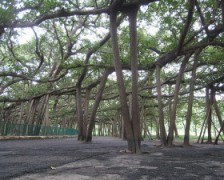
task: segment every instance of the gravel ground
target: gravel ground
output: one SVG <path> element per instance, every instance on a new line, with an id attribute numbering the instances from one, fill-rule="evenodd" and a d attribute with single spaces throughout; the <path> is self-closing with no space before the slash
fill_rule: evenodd
<path id="1" fill-rule="evenodd" d="M 94 137 L 93 143 L 82 143 L 73 138 L 56 139 L 26 140 L 0 140 L 0 179 L 15 179 L 19 180 L 30 179 L 56 179 L 87 180 L 91 179 L 96 180 L 135 180 L 139 179 L 143 180 L 152 179 L 159 180 L 166 179 L 184 179 L 189 180 L 193 179 L 214 180 L 224 179 L 224 144 L 217 145 L 195 144 L 191 147 L 187 148 L 183 148 L 179 146 L 171 148 L 161 148 L 157 146 L 160 142 L 156 141 L 142 141 L 142 148 L 146 153 L 140 155 L 136 155 L 120 152 L 126 148 L 126 141 L 117 138 L 107 137 Z"/>

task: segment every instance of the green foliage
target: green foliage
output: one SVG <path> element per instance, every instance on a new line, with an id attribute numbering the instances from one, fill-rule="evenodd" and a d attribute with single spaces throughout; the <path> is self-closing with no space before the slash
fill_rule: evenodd
<path id="1" fill-rule="evenodd" d="M 3 0 L 0 5 L 0 24 L 9 23 L 15 18 L 14 12 L 14 8 L 13 6 L 15 2 L 15 0 L 6 0 L 8 1 Z"/>
<path id="2" fill-rule="evenodd" d="M 151 48 L 155 48 L 156 50 L 159 46 L 159 43 L 157 38 L 155 37 L 157 36 L 149 36 L 149 35 L 145 33 L 143 29 L 139 29 L 138 34 L 138 42 L 139 58 L 139 64 L 145 66 L 155 61 L 155 60 L 158 56 L 159 55 L 151 50 L 149 49 Z"/>
<path id="3" fill-rule="evenodd" d="M 32 35 L 29 41 L 22 44 L 19 42 L 21 29 L 16 29 L 4 28 L 5 32 L 2 36 L 0 42 L 0 77 L 1 97 L 6 97 L 18 100 L 24 93 L 24 98 L 28 98 L 48 92 L 55 91 L 51 97 L 49 102 L 50 116 L 53 123 L 58 124 L 66 123 L 64 119 L 70 119 L 74 120 L 75 108 L 75 85 L 83 71 L 87 67 L 86 75 L 82 84 L 83 92 L 87 86 L 96 81 L 101 77 L 105 67 L 113 66 L 113 59 L 112 48 L 110 40 L 101 47 L 99 43 L 109 32 L 109 18 L 108 14 L 103 13 L 99 15 L 74 15 L 70 17 L 61 17 L 47 20 L 38 25 L 39 28 L 35 30 L 37 34 L 37 38 Z M 160 57 L 174 49 L 177 48 L 180 36 L 185 24 L 188 12 L 189 3 L 185 0 L 160 0 L 162 1 L 152 3 L 148 6 L 142 7 L 138 15 L 138 64 L 145 69 L 157 61 Z M 14 23 L 21 25 L 31 23 L 47 15 L 57 12 L 66 12 L 78 10 L 87 12 L 88 10 L 99 9 L 103 7 L 109 7 L 110 1 L 101 0 L 97 1 L 47 0 L 2 0 L 0 6 L 0 27 L 5 27 L 2 25 Z M 218 46 L 212 46 L 208 45 L 203 49 L 199 59 L 200 66 L 197 70 L 197 75 L 196 88 L 202 88 L 212 81 L 223 76 L 224 66 L 223 60 L 224 54 L 222 45 Z M 156 80 L 154 70 L 149 70 L 139 71 L 139 87 L 141 100 L 139 101 L 140 107 L 145 107 L 146 121 L 146 125 L 155 127 L 157 122 L 155 120 L 158 116 L 158 106 L 156 98 L 150 98 L 157 95 L 155 88 L 149 89 L 147 87 L 155 87 Z M 119 101 L 117 84 L 115 75 L 109 77 L 104 92 L 103 98 L 97 116 L 100 117 L 102 122 L 111 123 L 111 119 L 113 119 L 120 110 L 121 106 Z M 191 38 L 193 39 L 184 47 L 183 51 L 190 49 L 194 53 L 197 46 L 209 42 L 206 32 L 203 30 L 193 37 L 197 30 L 204 26 L 201 22 L 199 15 L 195 7 L 194 16 L 189 29 L 186 35 L 185 43 Z M 119 47 L 122 63 L 125 65 L 131 65 L 129 49 L 130 43 L 128 20 L 126 17 L 118 28 Z M 198 2 L 206 22 L 208 23 L 215 18 L 215 23 L 209 26 L 209 30 L 215 29 L 215 25 L 222 23 L 221 12 L 221 8 L 217 7 L 216 1 L 208 0 L 200 0 Z M 193 109 L 192 121 L 195 126 L 200 127 L 205 116 L 204 108 L 205 104 L 204 99 L 195 98 Z M 178 74 L 180 62 L 176 60 L 163 67 L 160 76 L 162 82 Z M 177 114 L 177 123 L 183 127 L 187 110 L 187 99 L 188 93 L 180 97 Z M 184 75 L 185 82 L 182 86 L 181 92 L 188 92 L 192 65 L 194 60 L 191 58 L 188 67 L 189 72 Z M 124 71 L 124 79 L 127 92 L 131 93 L 131 71 Z M 168 106 L 167 105 L 168 101 L 164 96 L 163 100 L 166 122 L 169 120 Z M 91 98 L 90 105 L 92 105 L 96 94 L 97 87 L 91 90 Z M 167 85 L 162 85 L 162 91 L 163 95 L 169 95 L 169 90 Z M 215 41 L 221 44 L 224 40 L 223 33 L 218 35 Z M 61 90 L 69 90 L 65 94 L 54 96 Z M 91 56 L 87 64 L 84 63 L 89 52 Z M 219 102 L 220 108 L 223 114 L 222 102 Z M 181 56 L 185 56 L 186 52 L 181 52 Z M 8 73 L 13 73 L 13 75 L 3 75 Z M 57 108 L 53 107 L 57 101 Z M 0 107 L 4 107 L 1 102 Z M 221 80 L 220 85 L 224 83 Z"/>

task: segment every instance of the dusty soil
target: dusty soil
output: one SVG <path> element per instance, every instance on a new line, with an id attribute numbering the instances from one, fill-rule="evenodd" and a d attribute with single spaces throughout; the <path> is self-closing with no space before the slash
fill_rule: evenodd
<path id="1" fill-rule="evenodd" d="M 104 137 L 94 137 L 93 143 L 89 144 L 83 143 L 71 138 L 65 139 L 30 140 L 0 141 L 0 179 L 15 179 L 19 180 L 30 179 L 49 179 L 94 180 L 108 179 L 109 180 L 135 180 L 139 179 L 143 180 L 150 179 L 160 180 L 165 179 L 198 179 L 211 180 L 224 179 L 224 144 L 217 145 L 197 144 L 192 144 L 193 146 L 189 148 L 178 147 L 168 148 L 162 148 L 158 146 L 159 141 L 142 141 L 142 147 L 143 151 L 148 152 L 141 155 L 136 155 L 120 152 L 126 148 L 126 142 L 118 138 Z"/>

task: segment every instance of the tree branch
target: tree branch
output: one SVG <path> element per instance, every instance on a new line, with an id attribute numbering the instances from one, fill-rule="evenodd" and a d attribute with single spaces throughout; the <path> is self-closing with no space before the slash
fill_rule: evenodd
<path id="1" fill-rule="evenodd" d="M 36 26 L 47 20 L 63 17 L 68 17 L 76 15 L 95 15 L 104 13 L 108 13 L 109 9 L 110 8 L 94 9 L 86 11 L 79 10 L 67 11 L 63 8 L 53 13 L 49 14 L 45 14 L 40 16 L 35 19 L 37 20 L 31 21 L 23 21 L 22 19 L 18 20 L 14 20 L 13 22 L 3 23 L 5 24 L 0 24 L 0 29 L 9 28 L 20 28 L 31 27 Z"/>
<path id="2" fill-rule="evenodd" d="M 197 11 L 201 20 L 202 25 L 206 28 L 205 29 L 206 33 L 208 34 L 208 27 L 206 26 L 206 22 L 201 9 L 197 0 L 195 0 L 195 4 L 197 9 Z"/>
<path id="3" fill-rule="evenodd" d="M 182 49 L 184 42 L 186 36 L 188 31 L 193 17 L 195 2 L 195 0 L 189 0 L 189 6 L 188 13 L 187 17 L 186 22 L 180 35 L 180 37 L 177 49 L 177 55 L 179 55 Z"/>

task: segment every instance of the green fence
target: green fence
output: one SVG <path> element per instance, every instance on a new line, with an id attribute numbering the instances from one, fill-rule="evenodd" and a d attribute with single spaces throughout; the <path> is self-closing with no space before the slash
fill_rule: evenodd
<path id="1" fill-rule="evenodd" d="M 39 136 L 58 135 L 76 135 L 78 134 L 78 130 L 71 128 L 65 128 L 53 126 L 43 126 L 37 125 L 21 124 L 17 124 L 13 123 L 5 122 L 0 121 L 0 135 L 3 136 Z"/>

